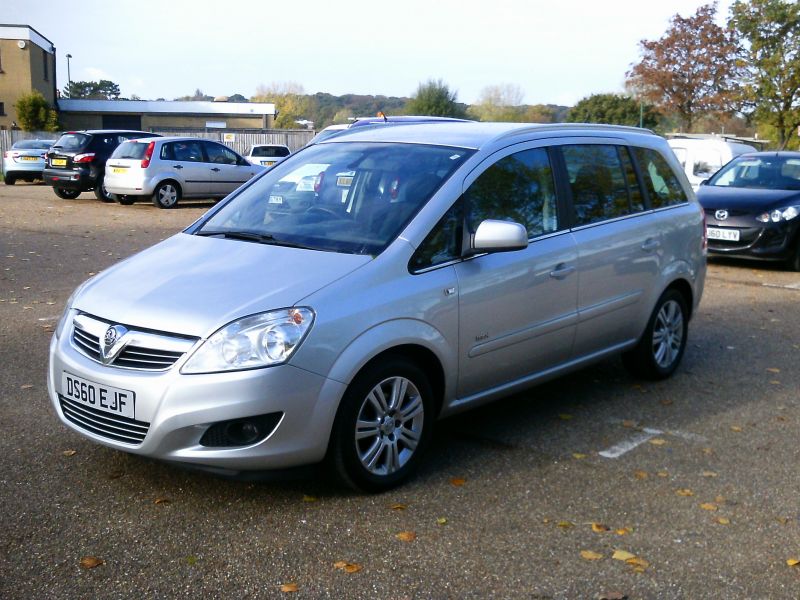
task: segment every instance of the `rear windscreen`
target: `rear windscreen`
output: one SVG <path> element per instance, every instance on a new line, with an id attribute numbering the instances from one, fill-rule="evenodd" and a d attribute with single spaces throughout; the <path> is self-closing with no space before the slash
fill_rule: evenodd
<path id="1" fill-rule="evenodd" d="M 257 146 L 252 149 L 251 157 L 284 157 L 290 154 L 288 148 L 282 147 L 261 146 Z"/>
<path id="2" fill-rule="evenodd" d="M 54 146 L 54 148 L 66 151 L 76 151 L 82 149 L 87 145 L 91 138 L 89 135 L 78 133 L 66 133 L 60 137 Z"/>
<path id="3" fill-rule="evenodd" d="M 144 158 L 145 152 L 150 142 L 145 142 L 129 141 L 123 143 L 116 148 L 110 158 L 125 159 L 134 159 L 138 160 Z"/>
<path id="4" fill-rule="evenodd" d="M 52 140 L 26 140 L 24 141 L 19 141 L 13 144 L 12 149 L 21 150 L 47 150 L 52 146 L 53 142 Z"/>

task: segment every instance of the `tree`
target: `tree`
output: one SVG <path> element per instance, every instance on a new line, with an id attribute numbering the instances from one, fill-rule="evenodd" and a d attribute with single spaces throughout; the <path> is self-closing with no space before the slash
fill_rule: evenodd
<path id="1" fill-rule="evenodd" d="M 463 118 L 466 116 L 465 106 L 457 102 L 457 92 L 451 92 L 448 86 L 440 79 L 438 80 L 429 80 L 425 83 L 420 83 L 416 92 L 406 107 L 406 113 L 414 115 L 424 115 Z"/>
<path id="2" fill-rule="evenodd" d="M 734 33 L 730 28 L 724 29 L 714 22 L 717 11 L 716 2 L 699 7 L 695 16 L 684 18 L 677 14 L 671 18 L 671 25 L 658 41 L 641 40 L 642 60 L 627 73 L 629 89 L 634 90 L 636 95 L 654 104 L 665 112 L 677 113 L 687 130 L 691 130 L 697 117 L 712 112 L 732 111 L 739 96 L 737 79 L 740 74 L 740 49 Z"/>
<path id="3" fill-rule="evenodd" d="M 774 129 L 780 148 L 784 149 L 800 124 L 800 3 L 780 0 L 752 0 L 745 2 L 739 0 L 731 7 L 732 23 L 747 45 L 747 68 L 745 95 L 753 108 L 756 120 Z"/>
<path id="4" fill-rule="evenodd" d="M 520 121 L 525 111 L 525 107 L 521 106 L 525 94 L 520 87 L 514 84 L 489 85 L 482 89 L 477 103 L 469 107 L 468 112 L 471 116 L 481 121 L 508 122 Z"/>
<path id="5" fill-rule="evenodd" d="M 249 100 L 241 94 L 236 93 L 228 97 L 228 102 L 242 103 L 246 103 L 250 101 Z"/>
<path id="6" fill-rule="evenodd" d="M 101 80 L 97 82 L 93 81 L 74 81 L 65 86 L 63 93 L 65 97 L 72 99 L 90 99 L 113 100 L 119 99 L 120 93 L 119 86 L 114 82 L 107 80 Z"/>
<path id="7" fill-rule="evenodd" d="M 200 89 L 197 87 L 194 93 L 195 94 L 182 96 L 174 99 L 176 101 L 213 101 L 214 97 L 206 94 Z"/>
<path id="8" fill-rule="evenodd" d="M 659 115 L 651 105 L 642 105 L 632 97 L 616 94 L 594 94 L 580 100 L 568 113 L 567 122 L 602 123 L 633 126 L 638 126 L 642 117 L 643 126 L 649 128 L 655 128 L 659 121 Z"/>
<path id="9" fill-rule="evenodd" d="M 37 91 L 33 91 L 20 97 L 14 105 L 19 123 L 20 127 L 26 131 L 58 131 L 57 112 L 51 108 L 41 93 Z"/>
<path id="10" fill-rule="evenodd" d="M 268 85 L 259 85 L 256 90 L 256 95 L 250 99 L 254 102 L 262 102 L 275 103 L 276 109 L 275 127 L 283 129 L 294 129 L 298 127 L 297 121 L 312 120 L 313 104 L 312 97 L 305 95 L 302 84 L 290 82 L 273 82 Z"/>

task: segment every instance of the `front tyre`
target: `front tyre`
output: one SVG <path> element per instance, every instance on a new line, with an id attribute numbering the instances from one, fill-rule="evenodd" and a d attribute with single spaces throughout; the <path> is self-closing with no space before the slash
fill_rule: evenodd
<path id="1" fill-rule="evenodd" d="M 4 176 L 4 181 L 5 185 L 14 185 L 16 182 L 16 178 L 13 176 L 8 174 Z"/>
<path id="2" fill-rule="evenodd" d="M 677 369 L 685 350 L 688 332 L 688 312 L 685 298 L 678 290 L 671 289 L 664 292 L 657 302 L 644 333 L 637 346 L 623 355 L 623 361 L 627 369 L 635 375 L 654 380 L 667 378 Z"/>
<path id="3" fill-rule="evenodd" d="M 114 202 L 116 199 L 115 195 L 108 192 L 103 183 L 98 183 L 94 189 L 94 193 L 96 198 L 104 202 Z"/>
<path id="4" fill-rule="evenodd" d="M 432 435 L 434 416 L 433 392 L 424 372 L 412 362 L 399 357 L 391 357 L 370 365 L 355 378 L 345 393 L 334 423 L 327 460 L 339 482 L 359 491 L 378 492 L 397 486 L 415 471 Z"/>
<path id="5" fill-rule="evenodd" d="M 176 206 L 181 196 L 180 188 L 174 182 L 166 181 L 158 185 L 154 191 L 152 198 L 153 203 L 156 207 L 167 209 Z"/>
<path id="6" fill-rule="evenodd" d="M 788 269 L 796 272 L 800 271 L 800 236 L 795 243 L 795 248 L 792 256 L 788 259 L 787 264 Z"/>

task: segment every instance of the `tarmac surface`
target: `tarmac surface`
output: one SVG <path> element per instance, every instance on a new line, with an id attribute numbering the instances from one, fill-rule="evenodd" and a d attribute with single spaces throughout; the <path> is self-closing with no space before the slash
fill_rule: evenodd
<path id="1" fill-rule="evenodd" d="M 800 478 L 797 473 L 800 390 L 800 275 L 772 265 L 711 261 L 703 301 L 690 326 L 689 344 L 682 366 L 672 379 L 654 384 L 631 379 L 617 358 L 473 411 L 437 423 L 434 442 L 419 476 L 400 488 L 382 495 L 360 495 L 334 488 L 319 476 L 250 484 L 181 470 L 94 444 L 61 424 L 50 405 L 45 384 L 49 338 L 70 292 L 92 274 L 184 228 L 212 205 L 201 201 L 162 211 L 146 202 L 127 207 L 99 202 L 89 192 L 72 201 L 59 199 L 45 185 L 0 186 L 0 508 L 0 598 L 383 598 L 524 598 L 528 599 L 665 598 L 798 598 L 800 590 L 800 550 Z"/>

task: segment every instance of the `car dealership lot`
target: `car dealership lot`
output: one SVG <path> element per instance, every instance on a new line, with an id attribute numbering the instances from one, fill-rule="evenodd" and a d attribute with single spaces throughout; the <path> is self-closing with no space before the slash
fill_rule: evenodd
<path id="1" fill-rule="evenodd" d="M 794 597 L 800 572 L 785 561 L 800 557 L 796 470 L 800 342 L 800 275 L 776 267 L 738 262 L 711 262 L 704 297 L 692 326 L 684 363 L 672 379 L 656 384 L 631 379 L 616 359 L 438 424 L 432 451 L 419 476 L 400 489 L 378 496 L 361 496 L 335 489 L 314 477 L 259 483 L 229 481 L 183 471 L 95 445 L 58 423 L 44 389 L 47 349 L 53 327 L 70 292 L 88 276 L 190 224 L 212 204 L 188 202 L 165 212 L 147 204 L 102 204 L 89 192 L 72 201 L 57 198 L 48 186 L 21 184 L 0 187 L 0 382 L 4 391 L 0 404 L 0 527 L 0 597 L 281 597 L 281 585 L 297 584 L 297 597 L 368 598 L 592 598 L 615 592 L 633 598 Z M 98 557 L 104 563 L 90 570 L 80 566 L 84 557 Z"/>

